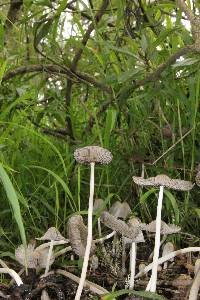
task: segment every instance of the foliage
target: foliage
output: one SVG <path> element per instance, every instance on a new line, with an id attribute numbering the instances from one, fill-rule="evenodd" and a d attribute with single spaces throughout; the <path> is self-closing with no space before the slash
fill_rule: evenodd
<path id="1" fill-rule="evenodd" d="M 89 172 L 87 166 L 76 166 L 73 157 L 73 151 L 78 147 L 93 144 L 101 145 L 108 148 L 113 154 L 113 163 L 107 167 L 97 167 L 95 196 L 109 199 L 108 204 L 115 199 L 127 200 L 131 205 L 133 213 L 147 222 L 155 218 L 156 197 L 157 191 L 138 190 L 132 183 L 132 176 L 141 174 L 143 164 L 145 177 L 161 173 L 165 173 L 172 177 L 194 181 L 196 165 L 200 162 L 199 141 L 200 136 L 199 129 L 200 120 L 199 101 L 200 60 L 198 52 L 184 52 L 185 47 L 195 42 L 195 36 L 191 35 L 190 22 L 174 1 L 135 1 L 126 0 L 94 1 L 39 0 L 35 1 L 23 0 L 16 10 L 16 15 L 10 14 L 11 7 L 7 1 L 1 3 L 0 8 L 1 21 L 0 26 L 0 83 L 0 125 L 1 163 L 6 167 L 18 198 L 27 236 L 39 236 L 49 226 L 57 226 L 64 232 L 67 217 L 78 210 L 87 211 Z M 166 192 L 162 219 L 182 225 L 182 230 L 197 237 L 200 223 L 199 212 L 199 191 L 197 187 L 187 194 L 182 193 Z M 3 187 L 1 187 L 0 217 L 1 221 L 1 248 L 8 252 L 8 240 L 11 249 L 20 242 L 10 208 Z M 169 61 L 181 48 L 182 54 L 173 60 Z M 200 5 L 196 3 L 194 7 L 194 13 L 198 14 Z M 167 62 L 160 73 L 159 67 Z M 200 242 L 195 237 L 192 242 Z"/>

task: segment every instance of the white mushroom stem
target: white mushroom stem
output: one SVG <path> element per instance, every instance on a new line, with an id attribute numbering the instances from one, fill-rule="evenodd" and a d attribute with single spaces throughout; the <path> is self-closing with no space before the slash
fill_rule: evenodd
<path id="1" fill-rule="evenodd" d="M 100 217 L 98 219 L 98 230 L 99 236 L 101 239 L 102 233 L 101 228 L 101 224 Z"/>
<path id="2" fill-rule="evenodd" d="M 50 247 L 51 242 L 46 242 L 48 243 L 44 243 L 34 249 L 37 251 L 39 250 L 39 251 L 44 249 Z M 68 240 L 65 241 L 63 240 L 59 241 L 53 241 L 53 245 L 55 246 L 59 245 L 63 245 L 69 242 Z"/>
<path id="3" fill-rule="evenodd" d="M 156 226 L 155 242 L 154 251 L 153 261 L 152 274 L 150 280 L 150 284 L 148 284 L 146 290 L 149 291 L 154 292 L 156 291 L 157 273 L 158 261 L 159 257 L 160 241 L 161 220 L 162 201 L 163 199 L 164 186 L 160 186 L 159 196 L 158 201 L 157 207 Z"/>
<path id="4" fill-rule="evenodd" d="M 47 276 L 47 274 L 49 271 L 50 262 L 52 254 L 53 246 L 54 246 L 54 242 L 55 241 L 51 240 L 48 254 L 46 265 L 45 271 L 44 275 Z"/>
<path id="5" fill-rule="evenodd" d="M 129 289 L 132 290 L 134 289 L 134 284 L 135 272 L 136 262 L 136 258 L 137 246 L 135 242 L 133 242 L 131 246 L 130 257 L 130 263 L 131 275 L 129 283 Z"/>
<path id="6" fill-rule="evenodd" d="M 188 300 L 197 300 L 198 298 L 198 292 L 200 288 L 200 268 L 199 268 L 195 276 L 193 283 L 191 287 L 189 296 Z"/>
<path id="7" fill-rule="evenodd" d="M 186 253 L 193 252 L 200 252 L 200 247 L 187 247 L 189 248 L 185 248 L 169 253 L 169 254 L 158 259 L 158 265 L 162 264 L 167 261 L 175 257 Z M 136 273 L 135 279 L 136 279 L 142 276 L 151 270 L 153 266 L 153 263 L 150 264 L 143 269 L 145 270 L 140 271 L 137 275 Z"/>
<path id="8" fill-rule="evenodd" d="M 88 229 L 87 242 L 85 251 L 83 264 L 81 276 L 78 288 L 76 293 L 75 300 L 79 300 L 83 289 L 86 277 L 87 270 L 90 253 L 91 246 L 92 242 L 92 224 L 93 206 L 94 188 L 94 171 L 95 163 L 91 163 L 90 166 L 91 166 L 90 185 L 90 195 L 89 199 L 88 218 Z"/>
<path id="9" fill-rule="evenodd" d="M 94 240 L 95 243 L 101 243 L 108 239 L 109 239 L 116 235 L 116 231 L 114 231 L 112 232 L 104 237 L 103 237 L 99 239 Z"/>
<path id="10" fill-rule="evenodd" d="M 7 274 L 9 274 L 15 281 L 18 286 L 22 285 L 23 284 L 22 280 L 18 274 L 13 270 L 9 268 L 0 268 L 0 273 Z"/>

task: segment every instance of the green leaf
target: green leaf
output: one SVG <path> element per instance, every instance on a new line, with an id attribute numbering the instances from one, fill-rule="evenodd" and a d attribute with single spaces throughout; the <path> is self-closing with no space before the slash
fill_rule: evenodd
<path id="1" fill-rule="evenodd" d="M 141 204 L 145 203 L 147 199 L 148 199 L 150 195 L 156 192 L 156 190 L 157 189 L 153 188 L 151 189 L 146 192 L 140 197 L 139 201 Z"/>
<path id="2" fill-rule="evenodd" d="M 7 61 L 4 61 L 1 66 L 0 71 L 0 85 L 2 81 L 2 79 L 6 70 L 7 65 Z"/>
<path id="3" fill-rule="evenodd" d="M 105 128 L 104 135 L 104 146 L 105 148 L 109 148 L 109 144 L 110 136 L 115 124 L 117 113 L 117 111 L 113 109 L 109 109 L 107 112 Z"/>
<path id="4" fill-rule="evenodd" d="M 175 218 L 176 223 L 178 224 L 179 222 L 179 210 L 177 202 L 175 198 L 172 193 L 165 189 L 164 188 L 164 193 L 170 201 L 172 207 L 173 207 Z"/>
<path id="5" fill-rule="evenodd" d="M 198 58 L 186 58 L 186 59 L 184 58 L 183 60 L 179 61 L 172 65 L 172 68 L 174 68 L 188 66 L 195 64 L 200 62 L 200 59 Z"/>
<path id="6" fill-rule="evenodd" d="M 26 240 L 25 229 L 23 223 L 22 217 L 20 209 L 19 201 L 17 195 L 17 194 L 9 177 L 2 164 L 0 164 L 0 178 L 1 180 L 7 195 L 8 200 L 10 204 L 11 205 L 15 220 L 18 226 L 22 242 L 25 247 L 26 247 Z"/>
<path id="7" fill-rule="evenodd" d="M 198 217 L 199 219 L 200 217 L 200 208 L 195 208 L 194 210 Z"/>
<path id="8" fill-rule="evenodd" d="M 138 68 L 134 68 L 130 70 L 126 71 L 119 76 L 118 79 L 119 83 L 122 83 L 127 81 L 128 80 L 134 79 L 134 75 L 135 75 L 142 71 L 144 69 L 142 68 L 136 67 Z"/>
<path id="9" fill-rule="evenodd" d="M 124 289 L 125 290 L 120 290 L 116 292 L 110 293 L 104 296 L 102 296 L 101 300 L 113 300 L 113 299 L 122 295 L 128 294 L 129 295 L 134 295 L 144 297 L 151 299 L 158 300 L 166 300 L 166 298 L 155 293 L 143 291 L 132 291 Z"/>
<path id="10" fill-rule="evenodd" d="M 54 172 L 49 169 L 39 166 L 32 165 L 31 167 L 33 168 L 37 168 L 43 170 L 47 172 L 55 178 L 62 186 L 64 190 L 69 197 L 69 203 L 72 210 L 73 210 L 73 212 L 75 207 L 76 210 L 76 205 L 74 201 L 73 197 L 67 185 L 61 177 L 59 176 Z M 73 206 L 73 204 L 74 205 L 74 209 Z"/>

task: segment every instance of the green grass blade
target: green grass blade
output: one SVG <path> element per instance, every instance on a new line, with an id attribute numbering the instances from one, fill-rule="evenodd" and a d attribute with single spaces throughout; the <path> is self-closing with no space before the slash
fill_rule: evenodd
<path id="1" fill-rule="evenodd" d="M 109 294 L 102 297 L 101 300 L 113 300 L 113 299 L 122 295 L 128 294 L 131 295 L 131 294 L 134 295 L 149 298 L 147 299 L 162 300 L 166 300 L 166 298 L 155 293 L 143 291 L 132 291 L 124 289 L 125 290 L 120 290 L 116 292 L 110 293 Z"/>
<path id="2" fill-rule="evenodd" d="M 26 247 L 26 238 L 25 231 L 23 223 L 23 221 L 20 209 L 19 201 L 17 195 L 17 194 L 9 177 L 2 164 L 0 164 L 0 178 L 1 180 L 7 195 L 7 197 L 12 208 L 16 223 L 17 223 L 19 229 L 22 242 L 25 247 Z"/>

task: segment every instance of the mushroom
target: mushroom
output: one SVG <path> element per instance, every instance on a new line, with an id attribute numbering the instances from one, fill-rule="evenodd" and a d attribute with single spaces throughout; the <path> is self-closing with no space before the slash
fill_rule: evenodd
<path id="1" fill-rule="evenodd" d="M 68 235 L 72 249 L 75 253 L 78 256 L 83 258 L 85 254 L 85 252 L 87 241 L 87 228 L 83 222 L 83 220 L 82 216 L 78 215 L 73 215 L 75 216 L 70 217 L 67 224 L 67 229 Z M 92 241 L 90 252 L 90 255 L 93 255 L 95 251 L 96 247 L 95 248 L 95 243 Z"/>
<path id="2" fill-rule="evenodd" d="M 145 179 L 141 177 L 133 177 L 133 181 L 137 184 L 141 186 L 151 186 L 158 187 L 160 188 L 158 201 L 157 208 L 156 224 L 155 245 L 154 250 L 153 263 L 152 274 L 150 280 L 151 284 L 147 286 L 149 291 L 154 292 L 156 291 L 157 271 L 158 260 L 159 256 L 160 240 L 161 218 L 162 203 L 164 190 L 164 187 L 182 191 L 188 191 L 192 189 L 193 188 L 193 184 L 191 182 L 182 180 L 172 179 L 165 175 L 157 175 L 156 177 L 152 177 L 148 179 Z"/>
<path id="3" fill-rule="evenodd" d="M 50 227 L 47 231 L 41 238 L 37 238 L 37 240 L 48 240 L 50 241 L 50 245 L 48 253 L 48 256 L 46 260 L 46 266 L 44 276 L 47 276 L 47 274 L 49 271 L 50 263 L 52 255 L 54 243 L 54 241 L 64 241 L 66 240 L 55 227 Z"/>
<path id="4" fill-rule="evenodd" d="M 172 242 L 168 242 L 164 245 L 162 253 L 162 257 L 174 251 L 174 244 Z M 166 269 L 167 269 L 167 264 L 169 263 L 165 262 L 163 266 L 163 270 Z M 174 261 L 172 260 L 174 259 L 170 260 L 170 261 Z"/>
<path id="5" fill-rule="evenodd" d="M 97 198 L 99 199 L 95 199 L 94 204 L 93 210 L 94 212 L 98 212 L 100 209 L 104 207 L 104 203 L 103 199 Z M 98 231 L 100 239 L 102 235 L 101 229 L 101 226 L 100 217 L 98 217 Z"/>
<path id="6" fill-rule="evenodd" d="M 126 219 L 129 214 L 131 213 L 131 209 L 128 203 L 127 202 L 123 202 L 117 201 L 113 203 L 109 211 L 109 213 L 117 218 Z M 116 247 L 120 244 L 118 242 L 118 238 L 115 234 L 113 241 L 112 253 L 114 256 L 117 251 Z M 122 265 L 125 263 L 123 263 L 126 259 L 125 246 L 124 239 L 122 239 L 122 259 Z M 125 269 L 125 266 L 124 267 Z"/>
<path id="7" fill-rule="evenodd" d="M 81 277 L 78 288 L 76 293 L 75 300 L 79 300 L 80 299 L 84 284 L 85 281 L 88 264 L 90 252 L 90 250 L 92 242 L 92 220 L 93 208 L 94 186 L 94 168 L 96 163 L 103 164 L 108 164 L 111 162 L 112 158 L 112 154 L 107 150 L 101 147 L 97 146 L 87 146 L 89 147 L 85 147 L 75 150 L 74 155 L 75 160 L 80 163 L 83 164 L 90 164 L 91 169 L 90 182 L 90 195 L 89 199 L 88 218 L 88 226 L 87 243 L 84 258 L 82 270 Z"/>
<path id="8" fill-rule="evenodd" d="M 129 284 L 129 289 L 134 289 L 134 279 L 135 275 L 136 259 L 137 247 L 137 243 L 143 242 L 145 241 L 144 238 L 142 231 L 140 229 L 139 233 L 134 241 L 133 240 L 131 244 L 130 257 L 130 264 L 131 274 Z M 134 228 L 139 228 L 141 221 L 139 218 L 133 217 L 130 219 L 129 220 L 127 224 L 131 227 Z"/>
<path id="9" fill-rule="evenodd" d="M 191 287 L 189 296 L 188 300 L 194 300 L 198 299 L 198 292 L 200 288 L 200 259 L 197 259 L 195 263 L 194 272 L 195 275 L 194 280 Z"/>

